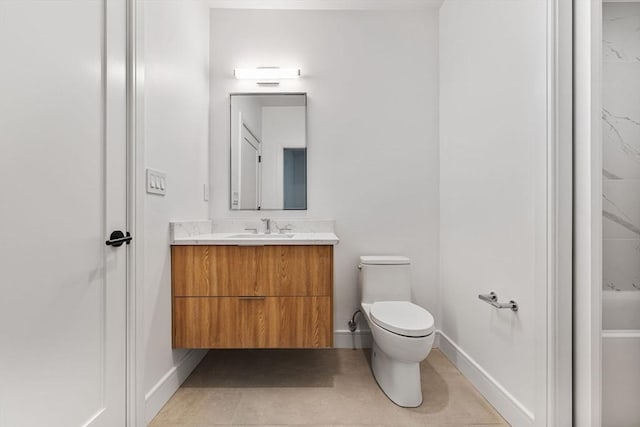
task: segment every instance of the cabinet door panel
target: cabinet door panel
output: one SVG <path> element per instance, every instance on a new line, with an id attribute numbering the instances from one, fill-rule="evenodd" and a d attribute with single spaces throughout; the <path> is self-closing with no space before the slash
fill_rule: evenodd
<path id="1" fill-rule="evenodd" d="M 332 246 L 264 246 L 260 252 L 258 268 L 258 279 L 260 288 L 264 289 L 265 295 L 276 296 L 327 296 L 331 295 L 333 269 L 332 260 Z"/>
<path id="2" fill-rule="evenodd" d="M 262 299 L 243 299 L 236 297 L 192 298 L 180 297 L 174 299 L 174 337 L 173 344 L 175 348 L 318 348 L 331 346 L 331 303 L 329 297 L 269 297 Z"/>
<path id="3" fill-rule="evenodd" d="M 258 247 L 226 246 L 172 246 L 172 273 L 174 296 L 251 296 L 264 294 L 258 289 L 257 272 Z"/>

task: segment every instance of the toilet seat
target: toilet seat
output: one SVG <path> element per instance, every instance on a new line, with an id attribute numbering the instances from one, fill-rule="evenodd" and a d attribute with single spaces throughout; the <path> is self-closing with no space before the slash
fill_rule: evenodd
<path id="1" fill-rule="evenodd" d="M 371 319 L 379 326 L 393 333 L 404 336 L 413 337 L 423 337 L 431 334 L 434 329 L 434 318 L 428 311 L 419 306 L 407 301 L 383 301 L 372 304 L 370 311 Z"/>

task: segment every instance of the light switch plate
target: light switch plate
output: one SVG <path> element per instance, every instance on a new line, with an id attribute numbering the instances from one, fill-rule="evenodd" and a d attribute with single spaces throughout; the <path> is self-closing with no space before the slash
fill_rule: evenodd
<path id="1" fill-rule="evenodd" d="M 166 193 L 167 185 L 167 175 L 166 173 L 151 169 L 147 168 L 146 171 L 146 192 L 150 194 L 162 195 L 163 197 Z"/>

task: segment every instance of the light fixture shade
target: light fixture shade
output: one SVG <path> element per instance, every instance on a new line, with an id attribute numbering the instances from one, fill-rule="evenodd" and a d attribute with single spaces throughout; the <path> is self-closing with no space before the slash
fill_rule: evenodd
<path id="1" fill-rule="evenodd" d="M 234 69 L 234 75 L 236 79 L 245 79 L 263 81 L 267 82 L 270 81 L 277 81 L 283 79 L 291 79 L 300 77 L 300 69 L 272 67 L 260 67 L 258 68 L 238 68 Z"/>

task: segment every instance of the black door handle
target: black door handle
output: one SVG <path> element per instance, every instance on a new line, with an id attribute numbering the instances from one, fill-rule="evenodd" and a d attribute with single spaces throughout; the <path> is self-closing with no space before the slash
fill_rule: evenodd
<path id="1" fill-rule="evenodd" d="M 124 243 L 129 245 L 133 238 L 128 231 L 125 235 L 121 230 L 117 230 L 112 232 L 110 236 L 110 240 L 108 240 L 104 243 L 108 246 L 119 247 Z"/>

